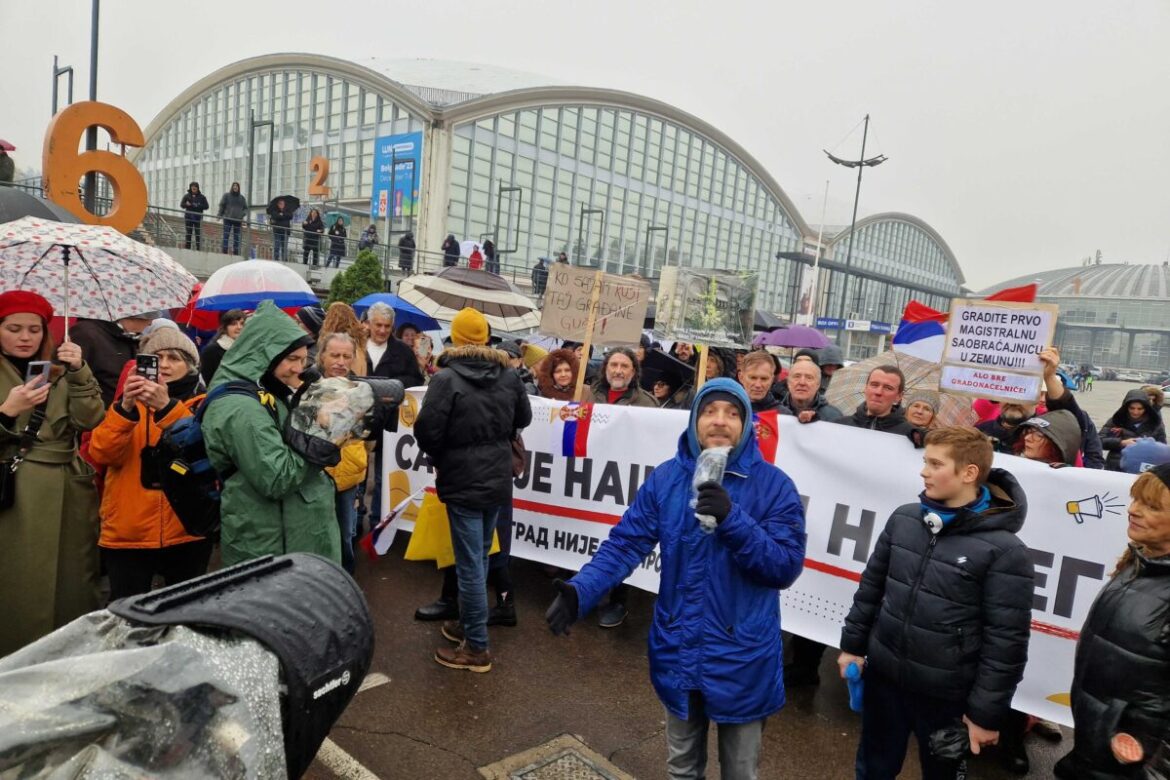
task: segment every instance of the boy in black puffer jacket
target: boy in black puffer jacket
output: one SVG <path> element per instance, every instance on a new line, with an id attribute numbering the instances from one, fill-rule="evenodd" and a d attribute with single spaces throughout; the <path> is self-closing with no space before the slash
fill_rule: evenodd
<path id="1" fill-rule="evenodd" d="M 962 762 L 931 755 L 929 737 L 939 730 L 961 724 L 967 728 L 972 754 L 995 742 L 1026 664 L 1033 595 L 1033 568 L 1026 546 L 1016 536 L 1024 521 L 1027 501 L 1017 481 L 1007 471 L 991 468 L 993 453 L 989 439 L 972 428 L 946 428 L 933 431 L 926 438 L 922 476 L 926 485 L 918 503 L 902 506 L 892 514 L 869 560 L 842 632 L 840 665 L 843 678 L 850 662 L 864 668 L 864 697 L 861 738 L 857 758 L 857 778 L 893 778 L 901 771 L 910 732 L 916 735 L 924 779 L 955 778 Z"/>

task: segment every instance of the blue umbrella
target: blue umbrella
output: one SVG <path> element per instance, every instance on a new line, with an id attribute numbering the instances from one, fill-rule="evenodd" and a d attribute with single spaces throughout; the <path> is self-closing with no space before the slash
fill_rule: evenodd
<path id="1" fill-rule="evenodd" d="M 364 316 L 367 310 L 375 303 L 383 303 L 395 310 L 395 325 L 411 324 L 423 331 L 436 330 L 440 328 L 439 322 L 414 305 L 391 293 L 376 293 L 365 296 L 352 305 L 358 317 Z"/>

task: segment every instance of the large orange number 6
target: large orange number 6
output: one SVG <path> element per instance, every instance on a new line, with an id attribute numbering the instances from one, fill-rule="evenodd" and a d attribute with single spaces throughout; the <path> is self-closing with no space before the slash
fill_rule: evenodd
<path id="1" fill-rule="evenodd" d="M 65 208 L 85 223 L 109 226 L 127 234 L 139 226 L 147 211 L 147 189 L 141 174 L 125 157 L 106 151 L 93 150 L 79 153 L 78 148 L 82 134 L 92 125 L 106 129 L 114 142 L 123 146 L 142 147 L 146 143 L 143 134 L 137 123 L 127 113 L 111 105 L 90 100 L 69 105 L 52 119 L 46 132 L 42 163 L 45 193 L 49 199 Z M 103 174 L 110 182 L 113 193 L 113 206 L 107 215 L 97 215 L 89 212 L 82 202 L 79 183 L 86 173 L 93 171 Z"/>
<path id="2" fill-rule="evenodd" d="M 325 183 L 328 177 L 330 166 L 328 159 L 321 156 L 314 156 L 310 162 L 310 172 L 313 176 L 308 187 L 308 195 L 319 195 L 327 198 L 330 194 L 330 189 Z"/>

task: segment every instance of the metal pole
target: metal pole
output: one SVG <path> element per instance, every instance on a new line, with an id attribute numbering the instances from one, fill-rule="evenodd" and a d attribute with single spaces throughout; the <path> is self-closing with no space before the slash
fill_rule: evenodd
<path id="1" fill-rule="evenodd" d="M 100 0 L 92 0 L 91 11 L 91 41 L 89 79 L 89 101 L 96 101 L 97 97 L 98 54 L 99 32 Z M 93 171 L 87 171 L 84 178 L 85 183 L 84 202 L 87 211 L 94 213 L 96 201 L 96 188 L 97 174 Z M 94 151 L 97 147 L 97 125 L 91 125 L 86 132 L 86 151 Z"/>
<path id="2" fill-rule="evenodd" d="M 249 110 L 249 123 L 248 158 L 249 162 L 247 184 L 247 197 L 249 206 L 254 205 L 254 160 L 255 152 L 254 135 L 255 127 L 254 110 Z"/>
<path id="3" fill-rule="evenodd" d="M 830 180 L 826 180 L 825 192 L 823 199 L 821 217 L 818 233 L 817 249 L 812 268 L 812 279 L 810 287 L 810 300 L 809 317 L 811 326 L 816 326 L 817 290 L 819 278 L 819 263 L 822 253 L 822 245 L 824 225 L 825 221 Z"/>
<path id="4" fill-rule="evenodd" d="M 55 116 L 57 112 L 58 102 L 58 79 L 59 75 L 58 60 L 58 55 L 53 55 L 53 75 L 52 96 L 51 100 L 52 110 L 51 115 Z"/>
<path id="5" fill-rule="evenodd" d="M 841 300 L 839 310 L 840 330 L 838 330 L 838 343 L 842 342 L 840 336 L 845 327 L 846 311 L 846 301 L 848 296 L 849 280 L 849 270 L 851 266 L 851 260 L 862 175 L 865 165 L 861 163 L 858 167 L 858 176 L 855 193 L 855 200 L 851 220 L 849 241 L 847 251 Z M 864 119 L 863 137 L 860 160 L 864 162 L 868 128 L 869 116 L 867 113 Z"/>

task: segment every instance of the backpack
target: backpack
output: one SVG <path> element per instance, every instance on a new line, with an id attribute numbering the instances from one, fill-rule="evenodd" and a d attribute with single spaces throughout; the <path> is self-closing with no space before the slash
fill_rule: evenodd
<path id="1" fill-rule="evenodd" d="M 181 419 L 164 431 L 157 446 L 160 469 L 161 490 L 186 531 L 194 536 L 215 538 L 218 534 L 220 523 L 220 497 L 224 483 L 237 471 L 234 467 L 221 473 L 217 472 L 208 458 L 201 428 L 203 417 L 211 402 L 226 395 L 244 395 L 254 398 L 270 412 L 274 423 L 278 423 L 278 414 L 273 401 L 262 398 L 256 384 L 241 380 L 227 383 L 211 390 L 199 403 L 193 416 Z"/>

